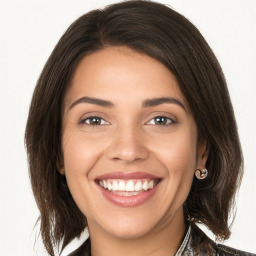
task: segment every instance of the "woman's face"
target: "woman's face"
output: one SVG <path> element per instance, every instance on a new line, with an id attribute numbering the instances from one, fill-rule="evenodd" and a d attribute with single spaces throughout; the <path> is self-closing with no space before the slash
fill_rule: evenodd
<path id="1" fill-rule="evenodd" d="M 119 237 L 126 238 L 139 237 L 172 225 L 178 221 L 183 223 L 183 213 L 182 206 L 187 197 L 190 190 L 195 169 L 203 168 L 206 160 L 203 156 L 205 148 L 203 144 L 197 142 L 197 128 L 188 106 L 179 88 L 175 77 L 163 64 L 148 56 L 137 52 L 126 47 L 108 47 L 84 58 L 77 68 L 72 81 L 72 85 L 66 95 L 64 104 L 62 145 L 64 157 L 64 168 L 59 171 L 66 176 L 70 191 L 76 203 L 87 219 L 89 227 L 91 233 L 95 231 L 104 232 Z"/>

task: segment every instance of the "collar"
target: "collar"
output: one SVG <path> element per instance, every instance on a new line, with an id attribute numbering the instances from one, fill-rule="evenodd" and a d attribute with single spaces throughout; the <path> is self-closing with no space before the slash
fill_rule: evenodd
<path id="1" fill-rule="evenodd" d="M 183 253 L 188 244 L 190 236 L 191 236 L 191 225 L 189 225 L 189 226 L 186 233 L 182 243 L 181 244 L 178 250 L 175 255 L 176 256 L 180 256 L 184 255 Z"/>

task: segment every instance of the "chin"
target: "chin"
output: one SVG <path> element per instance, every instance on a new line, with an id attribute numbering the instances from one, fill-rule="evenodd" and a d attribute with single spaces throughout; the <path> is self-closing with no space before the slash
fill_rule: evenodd
<path id="1" fill-rule="evenodd" d="M 120 210 L 119 214 L 113 214 L 110 218 L 106 211 L 105 218 L 100 221 L 98 218 L 97 224 L 100 229 L 105 231 L 104 233 L 119 239 L 136 239 L 148 236 L 148 235 L 158 231 L 165 228 L 169 224 L 173 218 L 173 214 L 172 216 L 170 210 L 167 215 L 160 211 L 156 212 L 155 211 L 151 211 L 145 214 L 145 209 L 142 213 L 137 209 L 133 213 Z M 88 219 L 89 228 L 90 230 L 90 222 Z"/>
<path id="2" fill-rule="evenodd" d="M 137 222 L 130 225 L 130 223 L 128 220 L 127 223 L 124 219 L 119 226 L 117 222 L 115 225 L 116 226 L 107 227 L 106 229 L 108 233 L 120 239 L 137 239 L 141 237 L 147 236 L 155 226 L 152 222 L 152 224 L 143 222 L 144 223 L 137 223 Z"/>

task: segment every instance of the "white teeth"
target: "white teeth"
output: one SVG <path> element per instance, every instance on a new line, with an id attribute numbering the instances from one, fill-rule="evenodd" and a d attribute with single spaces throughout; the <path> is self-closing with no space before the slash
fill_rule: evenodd
<path id="1" fill-rule="evenodd" d="M 134 191 L 134 182 L 131 180 L 129 180 L 126 185 L 126 191 L 130 191 L 130 192 Z"/>
<path id="2" fill-rule="evenodd" d="M 144 181 L 142 187 L 144 190 L 148 190 L 148 181 Z"/>
<path id="3" fill-rule="evenodd" d="M 107 182 L 107 186 L 108 190 L 112 190 L 112 186 L 110 182 Z"/>
<path id="4" fill-rule="evenodd" d="M 142 190 L 142 182 L 140 181 L 138 181 L 135 186 L 134 189 L 135 191 L 139 191 Z"/>
<path id="5" fill-rule="evenodd" d="M 107 187 L 107 183 L 106 180 L 103 180 L 103 186 L 106 190 Z"/>
<path id="6" fill-rule="evenodd" d="M 139 180 L 136 179 L 132 180 L 108 179 L 109 180 L 100 180 L 99 183 L 100 186 L 110 191 L 119 192 L 117 191 L 123 192 L 125 191 L 130 193 L 133 192 L 142 192 L 151 189 L 157 185 L 158 181 L 158 180 L 143 179 Z"/>
<path id="7" fill-rule="evenodd" d="M 155 181 L 151 180 L 148 185 L 148 188 L 151 189 L 154 187 L 154 182 Z"/>
<path id="8" fill-rule="evenodd" d="M 126 186 L 124 181 L 120 181 L 119 184 L 119 189 L 117 190 L 121 191 L 125 191 L 126 190 Z"/>
<path id="9" fill-rule="evenodd" d="M 119 186 L 117 182 L 115 181 L 113 181 L 112 186 L 112 190 L 114 191 L 118 191 L 119 190 Z"/>

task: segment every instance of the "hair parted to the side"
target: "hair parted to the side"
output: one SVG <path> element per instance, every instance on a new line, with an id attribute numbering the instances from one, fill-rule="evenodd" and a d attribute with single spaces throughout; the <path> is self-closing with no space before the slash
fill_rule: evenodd
<path id="1" fill-rule="evenodd" d="M 194 180 L 191 191 L 184 205 L 190 221 L 203 223 L 210 228 L 217 237 L 225 239 L 229 237 L 230 233 L 228 220 L 234 203 L 235 193 L 239 187 L 243 171 L 243 160 L 233 110 L 224 76 L 217 60 L 210 48 L 198 30 L 185 18 L 170 8 L 157 2 L 143 1 L 128 1 L 111 5 L 102 10 L 94 10 L 82 16 L 71 25 L 59 41 L 48 60 L 36 85 L 31 104 L 26 128 L 25 139 L 28 157 L 30 176 L 34 195 L 40 212 L 41 234 L 46 249 L 50 255 L 54 255 L 54 249 L 62 243 L 62 250 L 74 238 L 80 235 L 87 225 L 86 218 L 77 207 L 68 189 L 65 177 L 58 172 L 58 167 L 63 163 L 62 156 L 61 138 L 62 130 L 62 108 L 64 96 L 70 84 L 75 70 L 82 58 L 91 53 L 109 46 L 127 46 L 137 51 L 148 55 L 163 63 L 176 77 L 179 83 L 180 89 L 189 105 L 197 126 L 199 136 L 198 140 L 205 140 L 208 146 L 209 156 L 206 165 L 208 176 L 205 180 Z"/>

